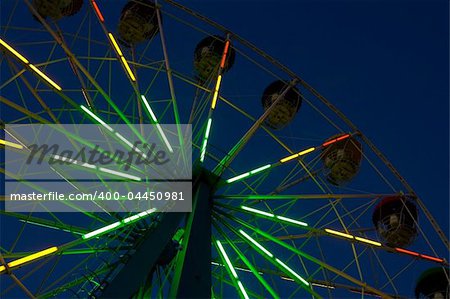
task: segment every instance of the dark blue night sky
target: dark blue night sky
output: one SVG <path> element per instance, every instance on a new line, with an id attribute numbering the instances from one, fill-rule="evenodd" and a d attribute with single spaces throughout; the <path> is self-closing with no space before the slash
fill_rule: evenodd
<path id="1" fill-rule="evenodd" d="M 448 234 L 449 192 L 449 125 L 448 52 L 448 1 L 211 1 L 184 1 L 185 4 L 226 26 L 264 50 L 297 73 L 344 112 L 382 151 L 412 186 L 424 201 Z"/>
<path id="2" fill-rule="evenodd" d="M 233 1 L 180 0 L 179 2 L 223 25 L 277 59 L 310 84 L 345 114 L 387 157 L 416 192 L 434 216 L 446 234 L 449 233 L 449 2 L 437 0 L 409 1 L 405 0 L 383 1 L 374 0 L 348 1 L 335 0 L 307 1 L 300 0 L 260 1 L 255 0 Z M 319 138 L 324 136 L 305 128 L 291 127 L 281 132 L 286 135 Z M 178 51 L 189 53 L 179 61 L 192 56 L 194 41 L 189 41 L 187 49 L 182 48 L 183 42 L 179 40 L 171 45 Z M 263 153 L 255 153 L 255 165 L 248 165 L 236 171 L 246 171 L 265 162 Z M 224 78 L 224 86 L 229 82 L 231 91 L 238 80 L 234 81 L 232 69 Z M 403 289 L 413 290 L 414 281 L 402 277 Z M 118 16 L 120 8 L 104 5 L 105 16 L 112 11 Z M 260 109 L 259 92 L 248 106 Z M 215 133 L 227 127 L 219 115 Z M 40 26 L 28 15 L 23 23 L 32 26 Z M 258 91 L 269 82 L 255 82 Z M 253 78 L 242 78 L 243 85 L 252 83 Z M 192 68 L 190 60 L 188 65 L 182 65 L 184 71 Z M 25 49 L 25 55 L 36 55 L 31 50 Z M 416 279 L 419 273 L 410 273 L 409 277 Z M 125 88 L 117 93 L 123 95 L 128 92 Z M 60 75 L 58 81 L 64 83 L 64 75 Z M 248 90 L 239 85 L 239 92 Z M 263 110 L 258 110 L 252 115 L 259 115 Z M 236 137 L 225 134 L 224 139 Z M 18 40 L 28 37 L 17 36 Z M 113 80 L 119 80 L 125 77 L 117 77 Z M 78 94 L 79 103 L 83 101 Z M 97 40 L 105 37 L 98 35 Z M 175 69 L 178 62 L 174 59 Z M 437 247 L 442 250 L 442 243 Z M 27 240 L 25 244 L 34 242 Z"/>

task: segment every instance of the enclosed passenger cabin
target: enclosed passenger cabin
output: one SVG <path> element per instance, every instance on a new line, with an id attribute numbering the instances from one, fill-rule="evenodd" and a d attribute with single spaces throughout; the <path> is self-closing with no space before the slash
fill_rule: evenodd
<path id="1" fill-rule="evenodd" d="M 416 223 L 418 218 L 418 212 L 416 206 L 408 196 L 391 196 L 383 198 L 379 204 L 375 207 L 372 218 L 373 223 L 375 226 L 380 237 L 385 241 L 386 245 L 393 247 L 404 247 L 412 243 L 417 234 L 417 227 Z"/>
<path id="2" fill-rule="evenodd" d="M 328 181 L 335 186 L 341 186 L 351 181 L 359 171 L 362 158 L 362 146 L 355 138 L 348 134 L 339 134 L 327 139 L 323 144 L 322 160 L 325 167 L 325 174 Z"/>
<path id="3" fill-rule="evenodd" d="M 46 18 L 48 17 L 56 21 L 66 16 L 71 16 L 77 13 L 81 8 L 83 4 L 83 0 L 33 0 L 32 4 L 41 17 Z"/>
<path id="4" fill-rule="evenodd" d="M 118 28 L 119 39 L 121 43 L 129 47 L 136 44 L 152 38 L 159 30 L 158 22 L 155 4 L 149 0 L 142 0 L 138 1 L 130 1 L 123 7 L 120 18 Z"/>
<path id="5" fill-rule="evenodd" d="M 437 267 L 426 270 L 422 273 L 418 280 L 416 284 L 415 293 L 416 298 L 442 299 L 448 299 L 450 298 L 449 273 L 449 268 Z"/>
<path id="6" fill-rule="evenodd" d="M 269 115 L 265 121 L 268 126 L 273 129 L 281 129 L 291 122 L 300 108 L 302 101 L 300 93 L 296 87 L 293 87 L 288 90 L 271 110 Z M 272 105 L 283 93 L 288 87 L 288 83 L 278 80 L 271 83 L 264 91 L 261 101 L 264 110 L 267 111 Z"/>
<path id="7" fill-rule="evenodd" d="M 209 36 L 200 41 L 197 45 L 194 52 L 194 66 L 197 78 L 201 82 L 205 82 L 218 72 L 226 44 L 224 38 L 217 36 Z M 233 66 L 235 58 L 235 51 L 230 45 L 227 51 L 224 67 L 222 72 L 226 72 Z"/>

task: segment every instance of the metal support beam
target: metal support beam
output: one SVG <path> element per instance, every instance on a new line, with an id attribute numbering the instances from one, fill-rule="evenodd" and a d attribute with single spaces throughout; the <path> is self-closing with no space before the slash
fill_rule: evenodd
<path id="1" fill-rule="evenodd" d="M 210 174 L 203 173 L 199 177 L 194 186 L 193 211 L 188 216 L 183 244 L 183 248 L 178 257 L 175 274 L 170 293 L 169 298 L 211 298 L 211 202 L 212 182 L 207 182 L 211 178 Z"/>
<path id="2" fill-rule="evenodd" d="M 107 285 L 99 298 L 129 298 L 144 284 L 149 273 L 153 268 L 168 242 L 169 242 L 176 231 L 182 218 L 185 213 L 165 213 L 161 221 L 154 230 L 148 232 L 143 241 L 121 270 Z"/>

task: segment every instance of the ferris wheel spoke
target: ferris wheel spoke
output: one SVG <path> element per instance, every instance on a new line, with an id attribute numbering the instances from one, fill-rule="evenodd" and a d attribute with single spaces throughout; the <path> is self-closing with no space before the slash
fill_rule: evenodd
<path id="1" fill-rule="evenodd" d="M 13 82 L 18 78 L 22 76 L 22 74 L 27 70 L 24 68 L 20 70 L 19 71 L 17 67 L 16 70 L 13 75 L 1 85 L 0 86 L 0 90 L 1 90 Z M 6 61 L 7 59 L 6 57 L 2 57 L 2 61 Z M 12 65 L 8 60 L 7 62 L 10 66 Z"/>
<path id="2" fill-rule="evenodd" d="M 32 299 L 36 299 L 36 298 L 22 282 L 12 273 L 10 273 L 9 276 L 14 282 L 16 284 L 23 290 L 28 297 Z M 0 263 L 6 265 L 6 263 L 3 258 L 1 254 L 0 255 Z M 1 270 L 1 267 L 5 267 L 4 266 L 0 266 L 0 268 Z"/>
<path id="3" fill-rule="evenodd" d="M 221 238 L 223 238 L 229 246 L 231 246 L 236 253 L 239 257 L 244 263 L 248 269 L 247 271 L 250 271 L 264 287 L 272 296 L 274 298 L 280 298 L 279 296 L 267 282 L 260 274 L 260 273 L 256 268 L 256 267 L 252 265 L 250 261 L 246 258 L 244 254 L 233 242 L 225 233 L 220 227 L 216 221 L 212 221 L 215 228 L 220 234 Z M 235 267 L 236 270 L 239 267 Z"/>
<path id="4" fill-rule="evenodd" d="M 372 287 L 361 281 L 344 272 L 339 270 L 316 258 L 304 252 L 299 250 L 292 246 L 253 226 L 242 220 L 216 209 L 215 211 L 226 218 L 228 218 L 233 221 L 240 224 L 267 239 L 282 246 L 283 247 L 305 258 L 318 265 L 323 267 L 332 272 L 368 290 L 385 298 L 390 298 L 385 293 L 377 289 Z"/>
<path id="5" fill-rule="evenodd" d="M 8 51 L 6 52 L 12 55 L 17 59 L 28 69 L 35 75 L 41 79 L 49 85 L 59 91 L 63 90 L 62 89 L 59 85 L 33 64 L 26 58 L 12 47 L 7 42 L 0 38 L 0 45 Z"/>
<path id="6" fill-rule="evenodd" d="M 82 284 L 86 282 L 86 277 L 90 279 L 95 279 L 104 274 L 110 271 L 114 267 L 110 265 L 106 265 L 98 270 L 85 276 L 82 276 L 74 280 L 64 284 L 54 289 L 50 289 L 61 281 L 61 277 L 54 283 L 49 287 L 43 290 L 42 293 L 39 293 L 39 298 L 53 298 L 57 296 L 61 293 L 78 285 Z M 66 278 L 67 276 L 71 274 L 79 268 L 83 264 L 81 263 L 73 268 L 63 275 L 62 274 L 62 278 Z M 86 262 L 93 257 L 89 256 L 83 261 Z"/>
<path id="7" fill-rule="evenodd" d="M 266 260 L 271 263 L 277 268 L 296 281 L 299 285 L 316 298 L 321 298 L 311 287 L 309 282 L 302 277 L 293 270 L 283 262 L 276 257 L 273 253 L 268 250 L 262 245 L 241 229 L 239 231 L 219 217 L 216 217 L 217 220 L 226 227 L 257 252 Z"/>
<path id="8" fill-rule="evenodd" d="M 272 103 L 270 107 L 253 123 L 252 127 L 248 129 L 248 130 L 226 155 L 219 164 L 214 168 L 213 172 L 217 175 L 221 176 L 225 170 L 232 162 L 238 154 L 248 142 L 251 138 L 261 126 L 267 118 L 272 110 L 276 107 L 277 103 L 281 101 L 287 92 L 296 84 L 296 80 L 292 80 L 283 90 Z"/>
<path id="9" fill-rule="evenodd" d="M 216 248 L 218 253 L 222 260 L 224 265 L 225 265 L 228 273 L 232 282 L 241 298 L 249 299 L 249 297 L 242 283 L 239 278 L 237 273 L 226 252 L 220 240 L 216 240 L 213 236 L 212 241 Z"/>
<path id="10" fill-rule="evenodd" d="M 43 19 L 31 4 L 28 0 L 25 0 L 25 2 L 29 8 L 33 13 L 62 48 L 66 54 L 71 60 L 78 68 L 87 78 L 90 82 L 97 90 L 115 111 L 119 116 L 128 126 L 135 135 L 143 142 L 145 141 L 141 134 L 133 127 L 131 122 L 112 100 L 110 97 L 98 83 L 86 69 L 79 61 L 69 48 L 53 29 L 50 26 L 45 19 Z M 126 59 L 123 58 L 122 61 Z"/>
<path id="11" fill-rule="evenodd" d="M 215 86 L 212 92 L 212 99 L 210 108 L 208 113 L 206 130 L 204 135 L 200 155 L 200 162 L 203 162 L 204 160 L 211 127 L 213 119 L 213 113 L 216 107 L 223 75 L 225 67 L 225 64 L 227 59 L 231 41 L 230 42 L 229 35 L 227 35 L 218 70 Z"/>

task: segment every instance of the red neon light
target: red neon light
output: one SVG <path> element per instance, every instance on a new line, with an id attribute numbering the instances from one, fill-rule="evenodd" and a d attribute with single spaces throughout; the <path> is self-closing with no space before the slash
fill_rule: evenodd
<path id="1" fill-rule="evenodd" d="M 443 259 L 430 256 L 426 255 L 420 254 L 420 257 L 425 259 L 441 263 L 445 261 Z"/>
<path id="2" fill-rule="evenodd" d="M 94 0 L 92 0 L 92 4 L 96 13 L 98 17 L 101 22 L 104 22 L 104 18 L 97 4 Z"/>
<path id="3" fill-rule="evenodd" d="M 348 134 L 346 134 L 344 135 L 339 137 L 326 142 L 321 145 L 324 147 L 325 147 L 338 141 L 340 141 L 344 139 L 348 138 L 352 135 Z"/>
<path id="4" fill-rule="evenodd" d="M 225 44 L 225 46 L 222 58 L 220 65 L 220 68 L 223 69 L 225 65 L 225 61 L 228 53 L 228 50 L 230 42 L 228 39 Z"/>
<path id="5" fill-rule="evenodd" d="M 420 254 L 416 252 L 410 251 L 405 249 L 399 248 L 395 248 L 396 251 L 407 254 L 415 256 L 420 256 Z"/>

